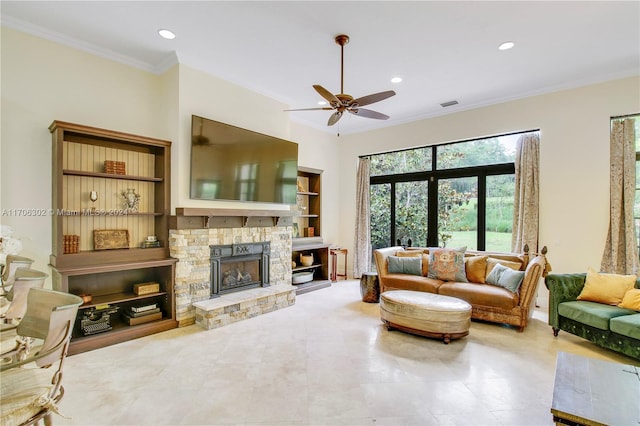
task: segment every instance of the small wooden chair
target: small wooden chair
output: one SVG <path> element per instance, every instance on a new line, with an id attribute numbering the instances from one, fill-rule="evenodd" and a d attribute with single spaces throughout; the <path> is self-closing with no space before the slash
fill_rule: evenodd
<path id="1" fill-rule="evenodd" d="M 52 425 L 52 413 L 60 414 L 57 405 L 65 392 L 61 384 L 63 362 L 66 356 L 78 308 L 82 303 L 82 299 L 76 295 L 38 288 L 31 288 L 28 294 L 27 311 L 19 324 L 2 329 L 2 333 L 11 332 L 22 338 L 43 340 L 39 346 L 34 345 L 29 356 L 24 357 L 24 352 L 19 342 L 13 349 L 2 353 L 0 367 L 0 425 L 32 425 L 44 419 L 45 425 Z"/>

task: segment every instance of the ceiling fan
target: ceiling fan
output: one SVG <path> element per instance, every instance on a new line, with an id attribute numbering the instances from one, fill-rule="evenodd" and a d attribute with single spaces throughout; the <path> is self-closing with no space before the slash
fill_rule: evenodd
<path id="1" fill-rule="evenodd" d="M 335 37 L 335 42 L 341 46 L 341 82 L 340 93 L 335 95 L 320 85 L 313 85 L 313 88 L 325 99 L 329 102 L 330 107 L 322 107 L 299 109 L 291 109 L 286 111 L 335 110 L 335 112 L 330 116 L 327 125 L 331 126 L 338 122 L 345 111 L 358 116 L 375 119 L 386 120 L 389 116 L 372 110 L 361 108 L 363 106 L 369 105 L 383 100 L 395 95 L 396 93 L 391 90 L 368 95 L 355 99 L 350 95 L 344 93 L 343 85 L 344 69 L 344 45 L 349 42 L 349 36 L 343 34 Z"/>

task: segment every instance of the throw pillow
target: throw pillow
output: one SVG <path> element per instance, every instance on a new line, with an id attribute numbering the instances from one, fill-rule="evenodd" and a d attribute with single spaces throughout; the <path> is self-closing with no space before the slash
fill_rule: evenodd
<path id="1" fill-rule="evenodd" d="M 524 271 L 516 271 L 508 267 L 501 264 L 497 264 L 486 279 L 486 283 L 502 287 L 514 293 L 517 292 L 523 280 L 525 273 Z"/>
<path id="2" fill-rule="evenodd" d="M 618 306 L 622 308 L 638 311 L 640 311 L 640 289 L 634 289 L 628 290 L 623 297 L 622 301 Z"/>
<path id="3" fill-rule="evenodd" d="M 468 282 L 466 277 L 464 257 L 464 253 L 462 252 L 449 249 L 439 248 L 429 248 L 429 264 L 428 277 L 446 281 Z"/>
<path id="4" fill-rule="evenodd" d="M 517 271 L 521 269 L 522 263 L 520 262 L 510 261 L 497 258 L 489 257 L 487 260 L 487 266 L 485 278 L 486 279 L 493 269 L 498 263 L 509 268 Z"/>
<path id="5" fill-rule="evenodd" d="M 399 257 L 422 257 L 422 275 L 426 277 L 428 274 L 429 261 L 428 263 L 429 258 L 428 254 L 423 252 L 422 250 L 398 250 L 395 255 Z"/>
<path id="6" fill-rule="evenodd" d="M 486 281 L 486 274 L 487 262 L 488 256 L 472 256 L 465 259 L 466 276 L 469 282 L 476 283 L 484 284 Z"/>
<path id="7" fill-rule="evenodd" d="M 421 257 L 408 257 L 388 256 L 388 269 L 389 273 L 395 273 L 415 275 L 422 276 L 422 261 Z"/>
<path id="8" fill-rule="evenodd" d="M 633 289 L 636 281 L 636 275 L 625 275 L 600 273 L 589 267 L 587 273 L 585 284 L 577 299 L 582 300 L 596 302 L 611 305 L 617 305 L 622 302 L 623 297 L 627 291 Z"/>

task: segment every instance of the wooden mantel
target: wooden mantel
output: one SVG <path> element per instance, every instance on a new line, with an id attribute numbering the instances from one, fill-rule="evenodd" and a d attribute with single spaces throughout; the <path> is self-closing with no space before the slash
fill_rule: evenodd
<path id="1" fill-rule="evenodd" d="M 289 210 L 234 209 L 214 208 L 184 207 L 176 209 L 176 215 L 171 217 L 170 224 L 170 229 L 191 229 L 214 228 L 255 227 L 266 226 L 291 226 L 293 222 L 293 217 L 301 215 L 299 211 Z"/>

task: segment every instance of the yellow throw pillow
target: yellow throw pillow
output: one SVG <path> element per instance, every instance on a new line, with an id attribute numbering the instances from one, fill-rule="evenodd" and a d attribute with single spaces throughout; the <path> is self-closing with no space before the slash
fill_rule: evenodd
<path id="1" fill-rule="evenodd" d="M 640 289 L 634 289 L 628 290 L 623 297 L 622 302 L 618 305 L 619 307 L 637 311 L 640 311 Z"/>
<path id="2" fill-rule="evenodd" d="M 519 271 L 523 263 L 511 261 L 496 258 L 488 257 L 487 262 L 487 266 L 485 276 L 485 281 L 495 266 L 499 263 L 507 267 L 516 271 Z"/>
<path id="3" fill-rule="evenodd" d="M 633 289 L 636 279 L 636 275 L 625 275 L 600 273 L 589 267 L 587 273 L 585 284 L 577 300 L 591 301 L 611 305 L 617 305 L 621 303 L 624 296 L 627 291 Z"/>
<path id="4" fill-rule="evenodd" d="M 471 256 L 465 259 L 466 264 L 465 268 L 468 281 L 472 283 L 476 283 L 483 284 L 486 282 L 486 276 L 487 262 L 488 256 Z"/>
<path id="5" fill-rule="evenodd" d="M 426 277 L 428 273 L 429 261 L 429 255 L 421 250 L 405 250 L 407 251 L 398 250 L 395 255 L 398 257 L 418 257 L 422 256 L 422 275 Z"/>

